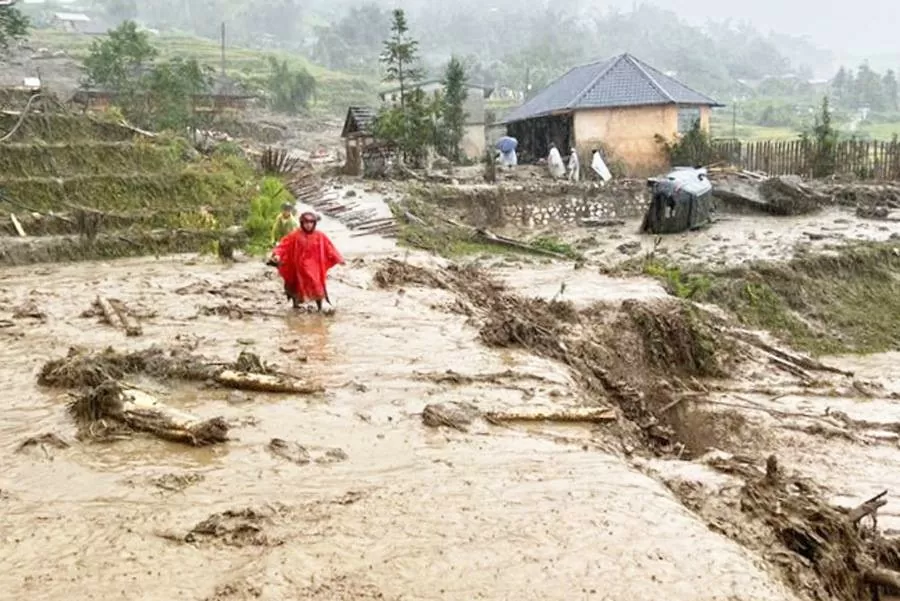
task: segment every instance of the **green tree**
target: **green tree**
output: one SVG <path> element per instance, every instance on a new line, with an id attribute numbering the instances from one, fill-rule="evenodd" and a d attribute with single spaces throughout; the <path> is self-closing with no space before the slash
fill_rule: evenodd
<path id="1" fill-rule="evenodd" d="M 712 145 L 709 135 L 702 127 L 699 119 L 694 122 L 690 130 L 672 144 L 657 134 L 656 139 L 669 159 L 671 166 L 689 166 L 694 167 L 708 165 L 714 161 L 714 154 Z"/>
<path id="2" fill-rule="evenodd" d="M 900 109 L 900 94 L 898 94 L 898 81 L 895 72 L 892 70 L 888 70 L 885 74 L 882 81 L 883 92 L 887 109 L 893 111 Z"/>
<path id="3" fill-rule="evenodd" d="M 845 67 L 841 66 L 832 81 L 831 86 L 832 94 L 838 104 L 844 104 L 849 94 L 852 83 L 852 74 L 848 78 L 848 73 Z"/>
<path id="4" fill-rule="evenodd" d="M 183 59 L 179 57 L 156 65 L 146 77 L 144 83 L 147 95 L 148 121 L 157 129 L 178 129 L 196 125 L 195 97 L 210 92 L 212 84 L 212 68 L 200 65 L 196 59 Z"/>
<path id="5" fill-rule="evenodd" d="M 399 100 L 401 112 L 405 113 L 407 90 L 410 84 L 414 84 L 421 80 L 423 73 L 422 69 L 418 66 L 418 42 L 410 36 L 405 14 L 402 9 L 395 9 L 392 14 L 391 36 L 384 42 L 384 49 L 380 59 L 384 65 L 386 72 L 385 81 L 398 83 L 399 89 Z"/>
<path id="6" fill-rule="evenodd" d="M 293 114 L 308 108 L 309 104 L 315 93 L 317 84 L 315 79 L 306 69 L 292 70 L 286 60 L 279 62 L 275 57 L 269 57 L 270 73 L 267 85 L 270 106 L 273 110 L 284 113 Z"/>
<path id="7" fill-rule="evenodd" d="M 873 110 L 879 110 L 883 108 L 884 104 L 884 100 L 881 77 L 871 69 L 867 63 L 864 63 L 858 68 L 855 80 L 855 93 L 857 106 L 867 106 Z"/>
<path id="8" fill-rule="evenodd" d="M 460 158 L 460 146 L 464 135 L 466 116 L 464 105 L 468 95 L 466 73 L 462 63 L 456 57 L 452 57 L 446 68 L 443 81 L 443 94 L 441 100 L 441 113 L 443 129 L 445 134 L 446 146 L 445 150 L 449 158 L 458 162 Z"/>
<path id="9" fill-rule="evenodd" d="M 28 18 L 19 10 L 13 5 L 0 6 L 0 51 L 5 52 L 13 41 L 25 38 L 27 36 L 30 25 Z"/>
<path id="10" fill-rule="evenodd" d="M 94 40 L 91 44 L 88 55 L 84 62 L 86 81 L 89 85 L 105 87 L 120 94 L 130 94 L 139 91 L 141 82 L 151 63 L 158 56 L 158 50 L 151 44 L 148 32 L 138 31 L 135 21 L 126 21 L 117 28 L 108 32 L 106 38 Z"/>
<path id="11" fill-rule="evenodd" d="M 839 134 L 832 124 L 832 117 L 828 97 L 824 96 L 822 103 L 820 113 L 816 118 L 811 131 L 803 133 L 801 137 L 805 143 L 810 163 L 809 167 L 813 177 L 826 177 L 834 174 L 836 169 L 836 150 Z"/>

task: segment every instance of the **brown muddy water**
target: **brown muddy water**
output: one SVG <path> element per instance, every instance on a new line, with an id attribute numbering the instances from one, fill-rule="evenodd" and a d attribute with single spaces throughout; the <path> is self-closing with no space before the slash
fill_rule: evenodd
<path id="1" fill-rule="evenodd" d="M 335 269 L 328 288 L 336 307 L 335 315 L 296 314 L 287 307 L 275 272 L 254 261 L 226 267 L 206 258 L 180 257 L 5 270 L 0 273 L 0 319 L 9 319 L 15 308 L 31 300 L 46 317 L 16 319 L 0 331 L 0 509 L 0 599 L 245 599 L 574 600 L 578 599 L 761 600 L 795 599 L 755 555 L 709 529 L 659 482 L 623 460 L 603 432 L 586 427 L 485 427 L 466 433 L 425 428 L 419 416 L 425 404 L 464 400 L 483 408 L 577 404 L 576 390 L 564 367 L 524 353 L 492 351 L 478 344 L 476 329 L 445 308 L 454 299 L 433 289 L 378 290 L 370 283 L 378 257 L 392 255 L 428 263 L 435 259 L 400 253 L 378 237 L 350 238 L 336 223 L 322 224 L 348 258 L 348 265 Z M 202 387 L 150 381 L 136 382 L 169 404 L 203 417 L 223 416 L 236 425 L 228 444 L 198 450 L 139 436 L 110 444 L 77 443 L 63 393 L 38 388 L 35 375 L 43 363 L 76 345 L 134 351 L 154 344 L 172 348 L 189 345 L 213 360 L 229 361 L 246 348 L 282 369 L 323 383 L 327 392 L 319 397 L 231 393 Z M 660 294 L 650 281 L 618 282 L 593 275 L 571 276 L 570 266 L 508 268 L 503 275 L 513 287 L 552 296 L 562 280 L 575 300 Z M 82 315 L 99 292 L 143 313 L 143 336 L 132 338 Z M 244 512 L 245 525 L 232 536 L 196 536 L 174 541 L 210 516 L 227 511 Z M 266 446 L 273 437 L 299 443 L 322 461 L 299 466 L 271 454 Z M 468 375 L 512 372 L 491 383 L 439 384 L 422 377 L 450 369 Z M 16 454 L 21 441 L 51 431 L 73 443 L 68 449 L 38 448 Z M 228 319 L 215 313 L 223 305 L 242 307 L 243 318 Z"/>

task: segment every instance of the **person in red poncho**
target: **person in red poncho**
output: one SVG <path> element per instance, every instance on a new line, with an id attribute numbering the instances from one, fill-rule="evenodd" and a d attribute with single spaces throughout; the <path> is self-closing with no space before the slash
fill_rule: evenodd
<path id="1" fill-rule="evenodd" d="M 327 300 L 326 279 L 327 272 L 336 265 L 343 264 L 344 260 L 329 238 L 323 233 L 316 230 L 317 218 L 315 214 L 307 212 L 300 216 L 300 228 L 291 232 L 280 241 L 273 253 L 280 274 L 284 282 L 284 289 L 287 296 L 293 303 L 294 308 L 299 308 L 304 302 L 315 301 L 318 310 L 322 311 L 322 301 Z"/>

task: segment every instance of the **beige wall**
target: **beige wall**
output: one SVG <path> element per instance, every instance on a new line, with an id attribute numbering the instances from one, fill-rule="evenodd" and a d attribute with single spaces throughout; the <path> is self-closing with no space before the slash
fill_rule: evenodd
<path id="1" fill-rule="evenodd" d="M 462 151 L 466 157 L 472 160 L 480 160 L 484 155 L 486 148 L 486 130 L 483 124 L 477 125 L 466 125 L 461 146 Z"/>
<path id="2" fill-rule="evenodd" d="M 627 175 L 637 176 L 652 175 L 668 167 L 666 159 L 655 137 L 659 135 L 670 141 L 676 137 L 678 124 L 678 107 L 671 105 L 657 105 L 655 106 L 581 110 L 574 114 L 575 141 L 583 165 L 590 165 L 591 149 L 602 145 L 610 154 L 606 161 L 611 169 L 618 163 L 627 170 Z M 708 131 L 710 112 L 709 107 L 700 107 L 701 126 Z"/>

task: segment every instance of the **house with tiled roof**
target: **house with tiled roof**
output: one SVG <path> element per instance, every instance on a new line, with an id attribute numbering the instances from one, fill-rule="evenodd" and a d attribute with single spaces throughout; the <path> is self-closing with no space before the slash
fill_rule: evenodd
<path id="1" fill-rule="evenodd" d="M 523 104 L 507 114 L 503 120 L 509 135 L 518 139 L 520 159 L 526 161 L 546 157 L 551 143 L 555 143 L 565 157 L 571 148 L 577 148 L 582 165 L 589 165 L 593 148 L 601 148 L 608 163 L 619 165 L 632 175 L 642 175 L 658 171 L 666 167 L 666 160 L 656 136 L 671 140 L 692 128 L 697 121 L 708 131 L 711 108 L 723 105 L 627 53 L 609 59 L 573 68 Z"/>

